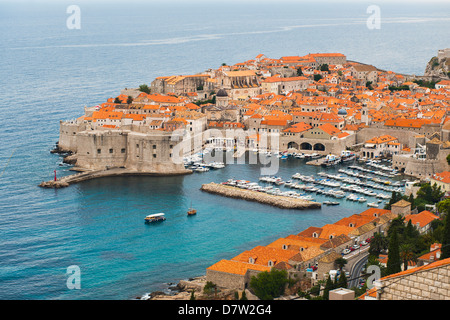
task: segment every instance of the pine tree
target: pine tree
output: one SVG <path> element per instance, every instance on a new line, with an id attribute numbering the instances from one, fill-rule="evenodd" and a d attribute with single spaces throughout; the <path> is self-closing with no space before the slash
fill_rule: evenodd
<path id="1" fill-rule="evenodd" d="M 337 286 L 337 287 L 342 288 L 347 288 L 347 280 L 345 272 L 341 272 Z"/>
<path id="2" fill-rule="evenodd" d="M 329 291 L 334 289 L 333 288 L 334 286 L 330 275 L 329 275 L 326 282 L 323 294 L 323 300 L 328 300 L 329 298 Z"/>
<path id="3" fill-rule="evenodd" d="M 388 253 L 387 270 L 386 268 L 387 275 L 397 273 L 401 271 L 401 265 L 399 249 L 399 244 L 397 231 L 396 227 L 393 231 L 389 240 Z"/>

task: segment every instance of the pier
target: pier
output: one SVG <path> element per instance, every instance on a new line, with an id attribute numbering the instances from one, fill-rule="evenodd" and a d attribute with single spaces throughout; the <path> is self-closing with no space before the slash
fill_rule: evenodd
<path id="1" fill-rule="evenodd" d="M 62 188 L 67 187 L 72 184 L 77 183 L 84 181 L 105 177 L 120 176 L 162 176 L 181 175 L 188 174 L 192 173 L 192 170 L 185 170 L 181 171 L 160 173 L 154 172 L 148 172 L 131 170 L 124 168 L 110 168 L 103 170 L 96 170 L 80 172 L 71 175 L 65 176 L 55 180 L 45 181 L 40 183 L 39 186 L 45 188 Z"/>
<path id="2" fill-rule="evenodd" d="M 260 192 L 222 184 L 212 183 L 207 184 L 202 184 L 201 190 L 209 193 L 221 195 L 227 197 L 262 203 L 285 209 L 297 209 L 301 210 L 308 209 L 314 209 L 321 208 L 321 204 L 316 202 L 295 198 L 273 195 Z"/>

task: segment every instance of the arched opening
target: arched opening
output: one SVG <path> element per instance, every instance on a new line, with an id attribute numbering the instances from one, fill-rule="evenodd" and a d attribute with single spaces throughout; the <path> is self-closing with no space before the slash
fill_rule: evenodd
<path id="1" fill-rule="evenodd" d="M 289 142 L 288 145 L 288 149 L 297 149 L 298 151 L 298 147 L 299 147 L 297 143 L 295 142 Z"/>
<path id="2" fill-rule="evenodd" d="M 314 145 L 314 150 L 317 151 L 325 151 L 325 146 L 323 144 L 319 143 L 318 143 Z"/>
<path id="3" fill-rule="evenodd" d="M 301 144 L 300 147 L 301 150 L 312 150 L 312 145 L 309 143 L 305 142 Z"/>

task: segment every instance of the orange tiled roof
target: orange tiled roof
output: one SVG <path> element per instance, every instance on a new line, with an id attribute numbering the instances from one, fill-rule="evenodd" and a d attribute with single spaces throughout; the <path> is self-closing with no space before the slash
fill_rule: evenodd
<path id="1" fill-rule="evenodd" d="M 435 215 L 429 211 L 425 210 L 417 214 L 412 214 L 405 216 L 405 222 L 411 221 L 412 224 L 415 225 L 419 224 L 419 227 L 423 227 L 427 225 L 433 221 L 434 220 L 440 218 L 436 215 Z"/>
<path id="2" fill-rule="evenodd" d="M 220 261 L 211 266 L 206 269 L 220 272 L 236 274 L 241 275 L 245 275 L 248 270 L 265 271 L 269 272 L 271 268 L 267 266 L 258 265 L 256 264 L 252 264 L 244 262 L 227 260 L 220 260 Z"/>

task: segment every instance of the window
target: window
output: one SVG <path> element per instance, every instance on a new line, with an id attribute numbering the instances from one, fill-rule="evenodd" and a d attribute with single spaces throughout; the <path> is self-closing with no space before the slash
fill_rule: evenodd
<path id="1" fill-rule="evenodd" d="M 109 153 L 112 154 L 113 153 L 113 149 L 111 149 L 113 148 L 109 149 Z"/>
<path id="2" fill-rule="evenodd" d="M 101 154 L 101 149 L 97 149 L 97 153 L 100 154 Z"/>
<path id="3" fill-rule="evenodd" d="M 126 149 L 125 151 L 125 148 L 122 148 L 121 151 L 121 153 L 125 153 Z"/>
<path id="4" fill-rule="evenodd" d="M 156 158 L 158 156 L 155 154 L 153 154 L 153 158 Z"/>
<path id="5" fill-rule="evenodd" d="M 156 148 L 156 145 L 153 145 L 153 150 L 157 149 Z"/>
<path id="6" fill-rule="evenodd" d="M 268 266 L 271 267 L 273 266 L 273 261 L 271 260 L 268 261 Z"/>

